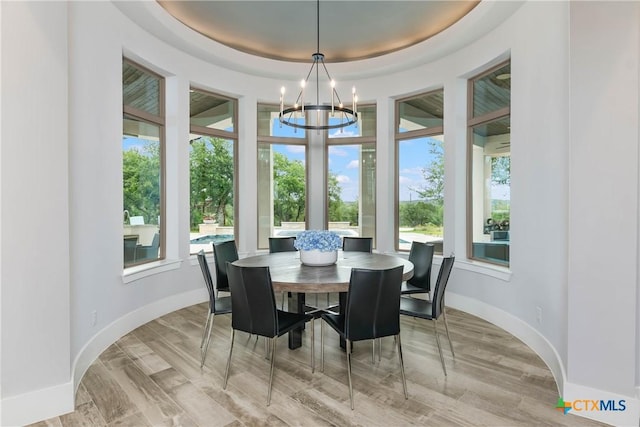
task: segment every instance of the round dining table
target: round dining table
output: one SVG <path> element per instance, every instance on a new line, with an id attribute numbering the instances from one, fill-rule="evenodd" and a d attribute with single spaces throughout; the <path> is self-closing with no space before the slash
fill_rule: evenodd
<path id="1" fill-rule="evenodd" d="M 274 291 L 287 292 L 289 296 L 289 303 L 288 307 L 289 311 L 302 312 L 306 310 L 305 299 L 305 293 L 340 293 L 340 310 L 343 310 L 349 285 L 351 268 L 386 269 L 403 266 L 403 282 L 413 277 L 413 263 L 404 258 L 398 256 L 364 252 L 347 252 L 339 251 L 337 263 L 327 266 L 309 266 L 301 264 L 298 251 L 273 253 L 248 257 L 234 261 L 232 264 L 243 267 L 269 267 L 272 284 Z M 301 346 L 301 329 L 289 333 L 289 348 L 293 349 Z"/>

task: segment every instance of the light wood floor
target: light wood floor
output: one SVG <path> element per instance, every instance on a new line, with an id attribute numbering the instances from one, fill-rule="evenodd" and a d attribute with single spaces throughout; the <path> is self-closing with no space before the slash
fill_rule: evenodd
<path id="1" fill-rule="evenodd" d="M 495 326 L 468 314 L 451 309 L 447 312 L 456 358 L 452 358 L 445 335 L 441 335 L 448 376 L 443 375 L 431 322 L 402 317 L 401 333 L 409 399 L 404 400 L 397 354 L 392 338 L 384 338 L 382 345 L 382 360 L 372 365 L 370 342 L 360 343 L 353 352 L 353 382 L 355 410 L 350 410 L 345 354 L 339 350 L 337 335 L 325 326 L 325 373 L 319 371 L 320 345 L 320 324 L 316 320 L 316 372 L 312 374 L 309 365 L 309 333 L 305 331 L 302 348 L 290 352 L 285 336 L 278 341 L 271 406 L 266 406 L 269 363 L 265 358 L 263 341 L 237 332 L 227 390 L 221 389 L 230 340 L 230 315 L 216 316 L 209 353 L 204 369 L 200 370 L 199 347 L 207 305 L 200 304 L 171 313 L 139 327 L 109 347 L 88 369 L 77 391 L 75 412 L 34 424 L 40 426 L 253 426 L 267 425 L 328 426 L 404 426 L 408 425 L 461 426 L 569 425 L 592 426 L 601 424 L 571 415 L 564 415 L 554 408 L 558 397 L 556 385 L 550 371 L 537 355 L 517 339 Z"/>

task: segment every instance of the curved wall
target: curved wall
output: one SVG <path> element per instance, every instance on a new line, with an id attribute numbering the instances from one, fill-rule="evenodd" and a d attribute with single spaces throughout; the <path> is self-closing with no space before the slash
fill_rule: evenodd
<path id="1" fill-rule="evenodd" d="M 623 362 L 632 380 L 607 381 L 609 367 L 604 367 L 600 378 L 584 374 L 602 359 L 590 359 L 577 370 L 571 370 L 574 355 L 589 347 L 588 339 L 579 340 L 576 334 L 585 315 L 573 307 L 568 292 L 579 288 L 570 269 L 588 248 L 574 247 L 580 242 L 570 233 L 581 233 L 585 228 L 571 229 L 569 220 L 575 212 L 570 192 L 584 177 L 572 175 L 575 145 L 570 136 L 577 116 L 569 90 L 573 47 L 571 17 L 576 6 L 565 2 L 484 2 L 467 17 L 448 30 L 404 53 L 350 64 L 330 64 L 333 76 L 344 76 L 345 87 L 355 84 L 364 101 L 378 103 L 378 177 L 394 175 L 393 122 L 394 98 L 443 86 L 445 91 L 445 253 L 456 252 L 456 265 L 450 284 L 447 303 L 494 322 L 525 341 L 545 360 L 556 377 L 561 395 L 570 381 L 600 392 L 634 396 L 636 362 Z M 283 79 L 295 80 L 307 71 L 306 64 L 291 65 L 236 54 L 178 25 L 154 2 L 74 2 L 53 6 L 59 14 L 39 13 L 68 53 L 49 47 L 55 53 L 50 61 L 68 64 L 68 141 L 58 137 L 59 149 L 68 152 L 68 169 L 52 173 L 62 180 L 68 179 L 69 193 L 62 205 L 68 204 L 69 280 L 60 279 L 57 288 L 68 293 L 70 302 L 57 305 L 68 312 L 70 327 L 63 321 L 48 326 L 45 318 L 36 334 L 58 336 L 70 344 L 60 357 L 71 359 L 70 385 L 77 385 L 89 364 L 112 342 L 136 327 L 160 315 L 207 299 L 198 267 L 189 255 L 188 91 L 190 84 L 239 98 L 239 249 L 242 257 L 256 252 L 257 219 L 254 211 L 256 188 L 256 102 L 276 102 Z M 164 75 L 167 83 L 167 262 L 123 277 L 121 253 L 121 85 L 121 59 L 124 55 Z M 511 57 L 512 71 L 512 255 L 510 271 L 466 261 L 466 79 L 488 66 Z M 2 373 L 16 369 L 22 375 L 3 379 L 1 399 L 14 408 L 2 416 L 3 423 L 22 424 L 72 410 L 72 398 L 36 411 L 28 408 L 52 387 L 64 383 L 70 369 L 49 369 L 44 378 L 30 373 L 28 364 L 19 362 L 21 349 L 2 349 Z M 377 192 L 378 251 L 393 251 L 393 190 L 388 180 L 379 180 Z M 631 351 L 637 357 L 635 305 L 624 312 L 634 320 L 623 332 L 634 337 L 630 344 L 617 342 L 604 364 L 616 363 L 615 353 Z M 31 5 L 2 6 L 3 19 L 26 20 L 34 15 Z M 624 282 L 626 297 L 637 303 L 637 283 Z M 632 143 L 624 152 L 636 156 L 629 168 L 637 167 L 637 151 Z M 8 328 L 3 304 L 3 335 L 19 332 Z M 58 93 L 44 91 L 44 101 L 58 99 Z M 637 198 L 637 179 L 626 190 Z M 538 306 L 543 311 L 542 323 L 535 321 Z M 586 290 L 596 292 L 598 284 L 589 283 Z M 97 324 L 91 325 L 92 312 L 97 311 Z M 34 19 L 34 28 L 44 24 L 42 19 Z M 635 51 L 636 81 L 638 52 L 636 39 Z M 57 194 L 42 196 L 58 202 Z M 637 243 L 637 226 L 631 238 Z M 637 217 L 637 208 L 626 217 Z"/>

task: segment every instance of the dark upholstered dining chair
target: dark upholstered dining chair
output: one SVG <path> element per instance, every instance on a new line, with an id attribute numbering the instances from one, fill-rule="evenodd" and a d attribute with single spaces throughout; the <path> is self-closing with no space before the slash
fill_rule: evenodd
<path id="1" fill-rule="evenodd" d="M 269 237 L 269 253 L 289 252 L 293 252 L 297 251 L 294 245 L 296 240 L 295 236 L 290 237 Z"/>
<path id="2" fill-rule="evenodd" d="M 343 239 L 343 251 L 348 252 L 348 251 L 367 252 L 371 253 L 372 249 L 373 239 L 370 237 L 352 237 L 345 236 Z"/>
<path id="3" fill-rule="evenodd" d="M 269 252 L 272 253 L 289 252 L 293 252 L 297 251 L 294 245 L 296 239 L 294 235 L 290 237 L 269 237 Z M 281 308 L 284 309 L 285 301 L 285 292 L 282 292 L 282 297 Z"/>
<path id="4" fill-rule="evenodd" d="M 427 293 L 431 301 L 431 280 L 432 264 L 435 246 L 429 243 L 424 243 L 413 241 L 408 259 L 414 264 L 413 277 L 402 284 L 401 290 L 401 294 L 405 295 L 421 293 Z"/>
<path id="5" fill-rule="evenodd" d="M 234 240 L 213 243 L 213 248 L 216 273 L 216 285 L 215 283 L 216 296 L 219 291 L 229 292 L 229 288 L 226 263 L 235 261 L 239 259 L 236 244 Z"/>
<path id="6" fill-rule="evenodd" d="M 198 260 L 209 296 L 209 306 L 200 347 L 201 349 L 201 368 L 203 367 L 207 354 L 212 329 L 215 315 L 231 313 L 231 298 L 230 296 L 218 298 L 216 296 L 213 282 L 209 267 L 207 262 L 204 250 L 201 250 L 197 255 Z"/>
<path id="7" fill-rule="evenodd" d="M 444 298 L 446 288 L 454 262 L 455 257 L 453 256 L 443 258 L 436 283 L 432 301 L 428 301 L 407 296 L 400 299 L 400 314 L 433 321 L 436 340 L 445 377 L 447 374 L 438 332 L 437 322 L 441 315 L 444 320 L 445 328 L 447 336 L 453 357 L 456 358 L 450 337 L 446 317 Z"/>
<path id="8" fill-rule="evenodd" d="M 314 332 L 313 322 L 314 316 L 301 313 L 285 312 L 276 308 L 269 267 L 239 267 L 227 262 L 227 270 L 231 294 L 232 306 L 232 322 L 231 340 L 223 387 L 225 390 L 227 384 L 235 335 L 235 330 L 270 338 L 271 358 L 267 403 L 270 405 L 276 350 L 277 338 L 302 325 L 311 320 L 311 368 L 314 373 Z"/>
<path id="9" fill-rule="evenodd" d="M 354 341 L 373 340 L 388 336 L 395 336 L 398 352 L 405 398 L 408 398 L 403 362 L 400 335 L 399 307 L 400 303 L 400 288 L 402 280 L 403 267 L 399 266 L 391 269 L 379 270 L 352 268 L 344 315 L 328 313 L 322 314 L 321 333 L 321 365 L 324 372 L 324 326 L 325 322 L 335 330 L 346 342 L 346 350 L 349 390 L 351 409 L 354 409 L 351 367 L 351 346 Z"/>

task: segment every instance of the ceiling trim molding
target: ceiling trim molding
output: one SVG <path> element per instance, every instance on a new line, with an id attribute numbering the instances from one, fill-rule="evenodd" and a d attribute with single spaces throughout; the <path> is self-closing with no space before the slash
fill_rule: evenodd
<path id="1" fill-rule="evenodd" d="M 142 29 L 173 47 L 197 58 L 223 68 L 256 76 L 280 79 L 295 80 L 307 69 L 310 64 L 275 60 L 248 54 L 229 47 L 213 40 L 191 29 L 172 16 L 157 1 L 134 1 L 130 2 L 112 1 L 115 7 Z M 339 75 L 341 80 L 349 79 L 354 80 L 386 75 L 435 61 L 457 51 L 493 30 L 519 9 L 526 1 L 513 1 L 505 2 L 484 0 L 452 26 L 430 38 L 405 49 L 369 59 L 331 64 L 333 75 Z"/>

